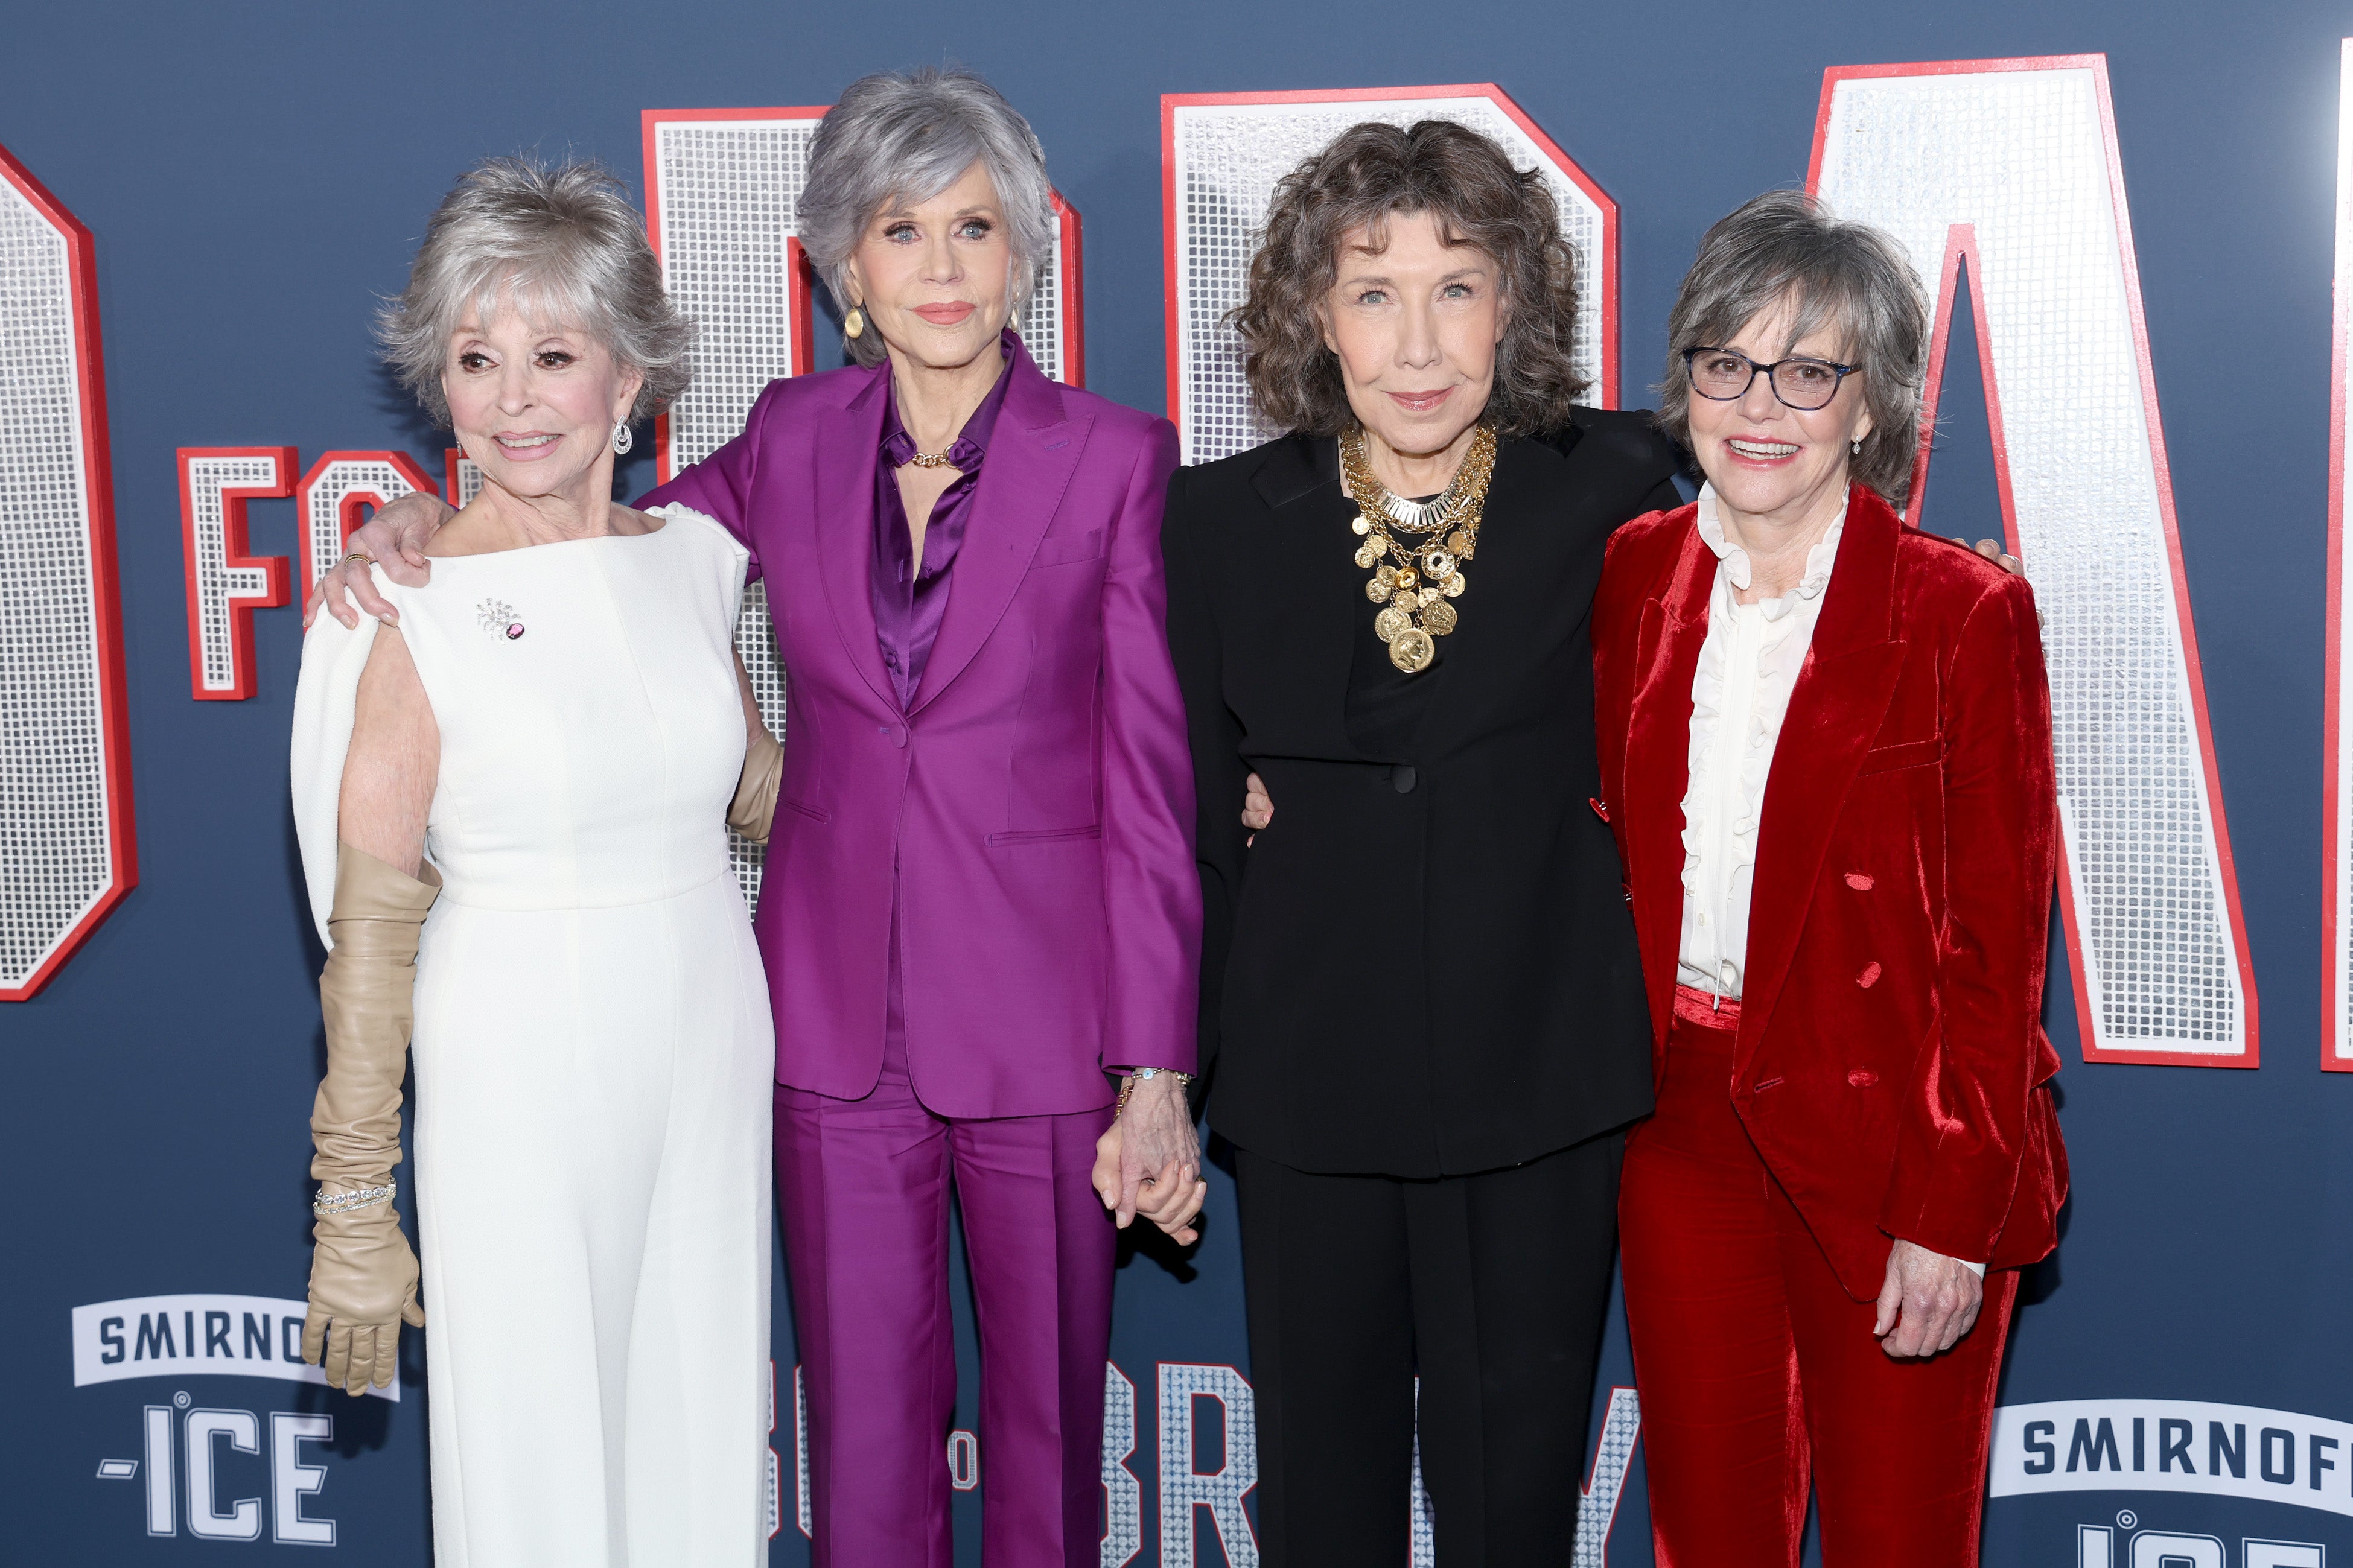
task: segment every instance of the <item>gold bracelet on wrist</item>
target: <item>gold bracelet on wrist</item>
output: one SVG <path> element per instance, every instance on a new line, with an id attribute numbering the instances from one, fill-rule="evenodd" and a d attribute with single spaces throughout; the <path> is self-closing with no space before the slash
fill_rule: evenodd
<path id="1" fill-rule="evenodd" d="M 1132 1069 L 1122 1076 L 1122 1084 L 1114 1107 L 1114 1116 L 1123 1113 L 1136 1083 L 1140 1081 L 1161 1076 L 1169 1076 L 1176 1079 L 1181 1089 L 1193 1082 L 1193 1075 L 1176 1070 L 1145 1067 Z"/>

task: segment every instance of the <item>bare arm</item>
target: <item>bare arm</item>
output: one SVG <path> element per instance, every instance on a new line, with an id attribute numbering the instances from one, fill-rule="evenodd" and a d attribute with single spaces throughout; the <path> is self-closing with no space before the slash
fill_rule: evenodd
<path id="1" fill-rule="evenodd" d="M 357 689 L 353 736 L 343 772 L 339 802 L 339 833 L 344 842 L 415 878 L 421 867 L 426 827 L 439 763 L 438 729 L 420 679 L 399 633 L 388 625 L 377 633 Z"/>

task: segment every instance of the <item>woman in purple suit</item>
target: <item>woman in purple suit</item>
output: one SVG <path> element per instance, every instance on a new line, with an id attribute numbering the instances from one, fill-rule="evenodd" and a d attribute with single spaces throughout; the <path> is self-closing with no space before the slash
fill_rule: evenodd
<path id="1" fill-rule="evenodd" d="M 1042 152 L 1024 119 L 976 76 L 927 70 L 853 83 L 814 138 L 800 237 L 840 304 L 854 366 L 770 384 L 736 439 L 638 502 L 691 506 L 731 529 L 764 574 L 790 694 L 790 744 L 750 759 L 733 821 L 770 846 L 756 928 L 777 1016 L 776 1132 L 780 1205 L 809 1408 L 816 1563 L 852 1568 L 943 1568 L 950 1560 L 944 1443 L 955 1387 L 947 1279 L 947 1194 L 958 1194 L 981 1331 L 985 1557 L 992 1568 L 1096 1562 L 1102 1420 L 1116 1223 L 1142 1215 L 1187 1243 L 1205 1187 L 1183 1087 L 1194 1063 L 1199 903 L 1186 718 L 1165 637 L 1160 509 L 1177 451 L 1169 424 L 1045 379 L 1009 329 L 1048 252 L 1052 219 Z M 395 565 L 437 514 L 423 499 L 386 510 L 353 540 L 353 552 Z M 345 617 L 337 582 L 382 616 L 364 577 L 339 574 L 322 599 Z"/>

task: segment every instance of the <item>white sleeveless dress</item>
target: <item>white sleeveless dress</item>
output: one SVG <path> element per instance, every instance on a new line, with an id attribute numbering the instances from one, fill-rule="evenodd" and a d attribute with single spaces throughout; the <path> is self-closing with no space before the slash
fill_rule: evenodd
<path id="1" fill-rule="evenodd" d="M 681 507 L 656 531 L 435 561 L 426 589 L 376 583 L 392 602 L 440 731 L 440 762 L 426 848 L 446 883 L 422 932 L 415 1024 L 414 1197 L 421 1240 L 436 1563 L 442 1568 L 700 1568 L 767 1562 L 773 1026 L 763 968 L 729 860 L 724 819 L 745 752 L 732 646 L 747 555 L 715 521 Z M 293 800 L 310 896 L 322 938 L 333 888 L 338 795 L 357 684 L 377 623 L 349 630 L 323 616 L 307 637 L 296 706 Z"/>

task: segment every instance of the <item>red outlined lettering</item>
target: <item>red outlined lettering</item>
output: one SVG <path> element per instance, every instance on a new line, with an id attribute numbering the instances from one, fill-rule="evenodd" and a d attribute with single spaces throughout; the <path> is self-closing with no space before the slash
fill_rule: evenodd
<path id="1" fill-rule="evenodd" d="M 1976 313 L 2005 532 L 2038 591 L 2052 684 L 2063 847 L 2059 890 L 2086 1060 L 2253 1068 L 2259 1060 L 2256 994 L 2211 740 L 2103 56 L 1836 68 L 1826 73 L 1809 185 L 1845 216 L 1875 223 L 1905 242 L 1922 275 L 1941 279 L 1929 395 L 1934 410 L 1958 276 L 1966 269 Z M 1915 473 L 1925 488 L 1930 456 L 1924 448 Z"/>

